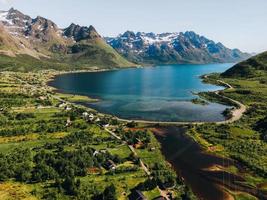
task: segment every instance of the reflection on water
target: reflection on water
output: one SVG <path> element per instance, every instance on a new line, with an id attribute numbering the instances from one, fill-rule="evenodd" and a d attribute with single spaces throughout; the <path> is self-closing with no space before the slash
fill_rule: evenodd
<path id="1" fill-rule="evenodd" d="M 185 134 L 186 129 L 182 127 L 166 127 L 162 128 L 157 128 L 152 130 L 161 144 L 163 153 L 168 161 L 172 164 L 173 167 L 180 176 L 184 178 L 186 184 L 190 186 L 199 199 L 208 200 L 226 200 L 231 199 L 225 189 L 226 188 L 235 191 L 241 191 L 249 193 L 261 199 L 266 199 L 266 194 L 263 194 L 256 189 L 249 186 L 244 183 L 244 180 L 241 176 L 228 173 L 224 171 L 208 170 L 210 167 L 219 166 L 228 167 L 233 165 L 241 170 L 237 162 L 229 159 L 215 156 L 204 152 L 200 146 Z"/>
<path id="2" fill-rule="evenodd" d="M 222 72 L 232 66 L 232 64 L 211 64 L 209 65 L 170 65 L 144 68 L 142 69 L 131 69 L 94 73 L 84 73 L 68 74 L 57 76 L 51 85 L 62 91 L 77 94 L 82 94 L 101 99 L 102 101 L 88 105 L 102 112 L 112 114 L 122 118 L 133 119 L 142 119 L 158 121 L 220 121 L 225 119 L 221 114 L 226 106 L 214 103 L 205 106 L 192 104 L 190 100 L 197 97 L 191 92 L 210 91 L 218 90 L 224 88 L 213 85 L 203 83 L 199 77 L 201 75 L 213 72 Z"/>

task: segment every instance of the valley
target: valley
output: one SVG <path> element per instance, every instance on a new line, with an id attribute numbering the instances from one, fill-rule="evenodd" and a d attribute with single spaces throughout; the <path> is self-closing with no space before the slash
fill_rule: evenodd
<path id="1" fill-rule="evenodd" d="M 246 10 L 245 3 L 240 10 L 246 11 L 240 22 L 237 17 L 243 13 L 228 15 L 235 6 L 227 3 L 227 11 L 220 7 L 203 2 L 191 11 L 196 2 L 190 6 L 190 12 L 182 10 L 182 3 L 176 4 L 175 11 L 170 7 L 164 15 L 164 8 L 154 10 L 160 3 L 146 5 L 147 1 L 130 5 L 126 1 L 115 7 L 116 3 L 105 2 L 105 6 L 94 6 L 97 2 L 84 3 L 78 2 L 56 6 L 58 2 L 54 2 L 47 15 L 51 20 L 42 16 L 29 16 L 37 14 L 26 8 L 27 4 L 18 6 L 23 12 L 14 8 L 7 9 L 8 4 L 18 4 L 14 1 L 0 1 L 1 8 L 0 13 L 0 200 L 128 200 L 267 200 L 267 52 L 259 53 L 247 53 L 236 48 L 251 50 L 252 43 L 258 44 L 256 51 L 261 52 L 265 42 L 261 37 L 265 30 L 258 30 L 265 11 L 261 14 L 261 8 Z M 36 13 L 45 13 L 48 3 L 39 4 L 45 9 Z M 261 18 L 256 21 L 252 16 L 260 14 Z M 137 26 L 136 21 L 141 24 L 144 31 Z M 197 18 L 194 27 L 192 18 Z M 137 4 L 139 9 L 132 10 Z M 190 31 L 193 26 L 197 31 Z M 215 37 L 223 42 L 213 40 Z"/>

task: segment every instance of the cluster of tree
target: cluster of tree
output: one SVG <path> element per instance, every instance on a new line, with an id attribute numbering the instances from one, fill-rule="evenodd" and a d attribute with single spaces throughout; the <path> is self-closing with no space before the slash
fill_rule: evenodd
<path id="1" fill-rule="evenodd" d="M 4 181 L 11 178 L 15 178 L 18 181 L 29 181 L 31 177 L 32 163 L 32 157 L 31 152 L 29 149 L 25 149 L 19 150 L 20 149 L 15 149 L 15 150 L 8 154 L 4 155 L 5 154 L 0 154 L 0 181 Z"/>
<path id="2" fill-rule="evenodd" d="M 18 113 L 17 115 L 16 113 L 15 119 L 18 120 L 24 120 L 32 118 L 36 118 L 35 117 L 34 113 Z"/>
<path id="3" fill-rule="evenodd" d="M 94 156 L 95 150 L 89 147 L 80 147 L 79 149 L 72 151 L 62 151 L 48 152 L 44 150 L 38 151 L 34 157 L 29 149 L 16 149 L 10 153 L 5 155 L 0 153 L 0 181 L 4 181 L 13 178 L 21 182 L 35 183 L 38 182 L 45 182 L 51 180 L 53 180 L 55 184 L 55 187 L 63 189 L 66 194 L 71 195 L 78 195 L 79 191 L 80 183 L 79 179 L 74 178 L 80 176 L 86 176 L 88 168 L 93 167 L 98 167 L 103 166 L 109 159 L 116 163 L 121 161 L 117 156 L 113 156 L 108 153 L 100 153 Z M 110 193 L 115 194 L 113 190 L 109 190 L 112 188 L 107 188 L 103 193 L 101 199 L 107 199 Z"/>
<path id="4" fill-rule="evenodd" d="M 125 125 L 130 128 L 135 128 L 137 125 L 138 124 L 134 121 L 130 121 L 132 122 L 129 122 Z"/>
<path id="5" fill-rule="evenodd" d="M 246 115 L 250 118 L 259 118 L 257 117 L 262 116 L 267 115 L 267 105 L 261 104 L 253 104 L 251 105 L 250 105 L 246 112 Z"/>
<path id="6" fill-rule="evenodd" d="M 60 118 L 64 117 L 66 118 L 70 118 L 71 121 L 75 121 L 73 120 L 82 118 L 82 113 L 86 112 L 86 110 L 82 108 L 78 107 L 73 107 L 72 110 L 60 112 L 54 114 L 53 117 L 56 118 Z"/>
<path id="7" fill-rule="evenodd" d="M 240 140 L 238 141 L 234 141 L 230 143 L 226 143 L 226 147 L 229 151 L 230 152 L 232 157 L 249 167 L 252 170 L 258 174 L 262 176 L 267 177 L 266 161 L 265 159 L 267 155 L 267 147 L 266 143 L 262 142 L 254 142 L 250 140 Z"/>
<path id="8" fill-rule="evenodd" d="M 100 143 L 113 141 L 115 139 L 112 137 L 97 137 L 95 136 L 91 133 L 85 130 L 82 130 L 74 132 L 67 136 L 62 139 L 59 143 L 63 145 L 67 145 L 72 144 L 70 145 L 76 144 L 80 145 L 80 144 L 84 145 L 89 144 L 100 144 Z"/>
<path id="9" fill-rule="evenodd" d="M 22 106 L 26 104 L 29 100 L 30 96 L 25 94 L 19 93 L 7 93 L 1 92 L 0 97 L 0 105 L 6 107 Z"/>
<path id="10" fill-rule="evenodd" d="M 33 128 L 29 125 L 26 125 L 22 126 L 16 126 L 5 128 L 0 130 L 0 136 L 12 136 L 25 135 L 25 134 L 30 132 L 32 129 Z"/>
<path id="11" fill-rule="evenodd" d="M 232 109 L 230 108 L 226 108 L 222 113 L 225 118 L 227 119 L 231 119 L 233 116 Z"/>
<path id="12" fill-rule="evenodd" d="M 47 99 L 42 100 L 40 99 L 36 99 L 35 102 L 36 104 L 44 106 L 52 106 L 53 104 L 51 100 Z"/>
<path id="13" fill-rule="evenodd" d="M 11 117 L 16 121 L 8 120 L 4 120 L 8 123 L 5 123 L 6 127 L 3 127 L 0 131 L 0 136 L 13 136 L 24 135 L 28 133 L 51 133 L 67 131 L 66 122 L 66 120 L 62 119 L 58 119 L 42 120 L 34 121 L 34 125 L 33 126 L 33 122 L 25 120 L 30 118 L 32 119 L 34 118 L 34 114 L 30 113 L 20 113 L 16 115 L 12 114 L 12 116 Z"/>
<path id="14" fill-rule="evenodd" d="M 266 142 L 259 140 L 257 135 L 248 135 L 247 137 L 251 139 L 244 138 L 244 136 L 235 136 L 231 131 L 231 125 L 202 125 L 197 127 L 197 132 L 202 133 L 203 138 L 209 142 L 213 144 L 218 144 L 222 145 L 232 158 L 238 161 L 251 170 L 255 173 L 265 177 L 267 176 L 266 164 L 267 150 L 267 146 Z M 264 138 L 263 133 L 264 135 L 265 122 L 264 118 L 258 122 L 254 128 L 259 131 L 262 131 L 262 138 Z"/>
<path id="15" fill-rule="evenodd" d="M 173 171 L 163 164 L 159 163 L 156 163 L 152 168 L 152 174 L 153 178 L 152 179 L 148 179 L 144 182 L 139 184 L 135 189 L 139 190 L 146 191 L 152 190 L 158 186 L 163 189 L 172 187 L 176 185 L 177 181 L 177 177 L 175 173 Z"/>
<path id="16" fill-rule="evenodd" d="M 59 119 L 42 120 L 36 121 L 34 126 L 32 132 L 37 133 L 49 133 L 62 132 L 67 131 L 66 122 L 66 120 L 61 118 L 57 118 Z"/>
<path id="17" fill-rule="evenodd" d="M 261 139 L 266 142 L 267 142 L 267 115 L 266 117 L 260 120 L 256 123 L 254 128 L 261 133 Z"/>
<path id="18" fill-rule="evenodd" d="M 0 114 L 0 126 L 1 126 L 8 123 L 8 121 L 7 117 L 2 114 Z"/>
<path id="19" fill-rule="evenodd" d="M 153 166 L 152 171 L 152 175 L 155 181 L 159 187 L 164 188 L 168 188 L 173 187 L 176 183 L 176 181 L 177 177 L 175 173 L 168 168 L 163 164 L 159 163 L 157 163 Z"/>
<path id="20" fill-rule="evenodd" d="M 143 130 L 138 130 L 140 131 L 128 131 L 123 134 L 123 140 L 127 141 L 129 145 L 130 144 L 133 145 L 138 143 L 141 142 L 145 145 L 147 145 L 151 142 L 151 138 L 149 133 L 147 131 Z"/>
<path id="21" fill-rule="evenodd" d="M 114 184 L 109 185 L 111 186 L 106 187 L 104 191 L 103 192 L 99 194 L 94 196 L 92 199 L 95 200 L 114 200 L 118 199 L 116 197 L 116 186 L 115 188 Z"/>

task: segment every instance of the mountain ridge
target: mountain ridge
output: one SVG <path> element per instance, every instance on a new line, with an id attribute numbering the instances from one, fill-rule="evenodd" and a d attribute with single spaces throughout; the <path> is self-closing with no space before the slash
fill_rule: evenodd
<path id="1" fill-rule="evenodd" d="M 140 32 L 126 31 L 126 32 L 115 37 L 107 37 L 105 38 L 108 44 L 109 44 L 120 53 L 131 61 L 137 63 L 159 64 L 188 63 L 200 63 L 198 64 L 217 62 L 238 62 L 247 59 L 251 54 L 244 53 L 237 49 L 229 49 L 219 42 L 217 43 L 203 36 L 201 36 L 192 31 L 167 33 L 160 33 L 160 34 Z"/>
<path id="2" fill-rule="evenodd" d="M 63 66 L 69 65 L 72 70 L 79 69 L 104 68 L 125 67 L 140 65 L 163 64 L 196 63 L 196 64 L 222 62 L 237 62 L 244 60 L 251 55 L 244 53 L 237 49 L 231 49 L 227 48 L 221 43 L 217 43 L 204 37 L 199 35 L 192 31 L 171 33 L 161 33 L 161 34 L 127 31 L 115 38 L 109 37 L 105 38 L 100 35 L 92 25 L 88 26 L 82 26 L 72 23 L 67 28 L 60 28 L 52 20 L 39 16 L 32 18 L 13 8 L 7 11 L 0 11 L 0 63 L 2 68 L 11 65 L 12 59 L 5 57 L 1 59 L 1 55 L 12 57 L 15 60 L 20 54 L 19 64 L 23 55 L 33 57 L 31 60 L 40 60 L 34 63 L 41 63 L 42 66 L 47 66 L 47 62 L 57 63 Z"/>
<path id="3" fill-rule="evenodd" d="M 111 47 L 105 41 L 98 33 L 95 28 L 91 25 L 89 27 L 72 24 L 68 27 L 64 29 L 60 29 L 54 22 L 46 18 L 39 16 L 32 18 L 13 8 L 7 11 L 0 11 L 0 55 L 12 56 L 14 61 L 20 54 L 20 57 L 24 55 L 33 57 L 32 60 L 40 60 L 33 63 L 42 63 L 42 65 L 47 65 L 47 62 L 62 64 L 62 66 L 69 65 L 73 70 L 78 69 L 105 68 L 127 67 L 135 65 L 126 60 Z M 4 68 L 12 62 L 12 59 L 1 56 L 0 61 L 1 67 Z"/>
<path id="4" fill-rule="evenodd" d="M 265 74 L 267 74 L 267 51 L 261 53 L 246 60 L 237 64 L 220 75 L 223 77 L 229 77 L 244 78 L 248 78 L 259 77 Z"/>

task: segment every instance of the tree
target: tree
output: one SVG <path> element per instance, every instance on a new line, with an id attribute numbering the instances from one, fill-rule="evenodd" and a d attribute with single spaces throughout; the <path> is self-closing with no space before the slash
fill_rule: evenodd
<path id="1" fill-rule="evenodd" d="M 109 186 L 104 190 L 103 195 L 103 200 L 114 200 L 118 199 L 116 197 L 116 189 L 114 185 L 115 184 L 113 184 Z"/>
<path id="2" fill-rule="evenodd" d="M 76 195 L 78 194 L 78 190 L 80 186 L 80 180 L 78 180 L 76 181 L 74 177 L 73 177 L 67 176 L 69 177 L 66 177 L 62 184 L 62 188 L 66 191 L 66 194 L 71 195 Z"/>
<path id="3" fill-rule="evenodd" d="M 31 172 L 32 168 L 30 163 L 28 162 L 24 163 L 23 163 L 17 166 L 16 175 L 15 177 L 17 181 L 26 182 L 26 181 L 30 181 L 31 177 Z"/>

